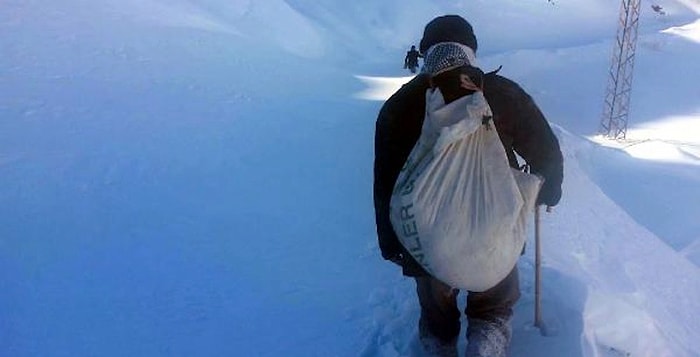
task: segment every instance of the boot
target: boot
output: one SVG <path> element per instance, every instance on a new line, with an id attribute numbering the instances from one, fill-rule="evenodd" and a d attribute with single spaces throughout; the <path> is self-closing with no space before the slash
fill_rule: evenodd
<path id="1" fill-rule="evenodd" d="M 445 342 L 438 339 L 438 338 L 426 336 L 421 336 L 420 340 L 424 353 L 426 357 L 457 357 L 457 343 L 456 339 L 450 342 Z"/>
<path id="2" fill-rule="evenodd" d="M 468 323 L 467 336 L 468 342 L 466 350 L 466 357 L 506 357 L 510 344 L 512 333 L 510 319 L 498 318 L 491 320 L 469 319 Z"/>
<path id="3" fill-rule="evenodd" d="M 438 337 L 429 331 L 428 326 L 422 318 L 419 322 L 419 339 L 423 348 L 424 353 L 426 357 L 457 357 L 457 336 L 446 341 Z"/>

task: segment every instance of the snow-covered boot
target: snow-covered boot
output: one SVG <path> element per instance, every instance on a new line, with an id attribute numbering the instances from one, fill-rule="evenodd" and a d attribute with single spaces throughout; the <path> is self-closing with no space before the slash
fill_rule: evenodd
<path id="1" fill-rule="evenodd" d="M 432 333 L 431 333 L 425 320 L 421 319 L 418 324 L 418 338 L 423 348 L 423 356 L 430 357 L 457 357 L 457 337 L 445 339 L 438 337 Z"/>
<path id="2" fill-rule="evenodd" d="M 425 357 L 457 357 L 457 343 L 456 339 L 450 342 L 444 342 L 435 337 L 427 336 L 420 336 L 420 340 L 423 350 Z"/>
<path id="3" fill-rule="evenodd" d="M 496 318 L 492 320 L 470 319 L 467 334 L 468 344 L 466 350 L 466 357 L 506 357 L 510 343 L 512 332 L 510 319 Z"/>

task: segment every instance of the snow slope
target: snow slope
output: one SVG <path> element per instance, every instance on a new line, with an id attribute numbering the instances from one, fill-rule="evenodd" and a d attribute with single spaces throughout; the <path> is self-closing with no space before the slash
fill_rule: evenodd
<path id="1" fill-rule="evenodd" d="M 437 14 L 459 12 L 474 21 L 484 69 L 504 65 L 502 73 L 520 82 L 534 96 L 555 127 L 566 156 L 565 196 L 560 206 L 544 218 L 544 314 L 550 335 L 544 337 L 531 327 L 533 299 L 532 243 L 520 263 L 523 296 L 516 307 L 512 356 L 700 356 L 700 238 L 697 225 L 700 175 L 697 151 L 698 86 L 693 74 L 700 52 L 693 2 L 659 1 L 669 15 L 661 18 L 644 7 L 633 103 L 633 129 L 637 146 L 661 142 L 674 155 L 638 155 L 628 147 L 594 140 L 619 2 L 610 0 L 542 1 L 335 1 L 271 0 L 24 1 L 10 0 L 0 4 L 0 282 L 0 355 L 15 356 L 409 356 L 421 355 L 415 339 L 418 310 L 413 284 L 380 258 L 375 238 L 371 196 L 373 123 L 386 91 L 373 87 L 378 76 L 388 88 L 407 79 L 399 66 L 407 47 L 419 40 L 423 24 Z"/>

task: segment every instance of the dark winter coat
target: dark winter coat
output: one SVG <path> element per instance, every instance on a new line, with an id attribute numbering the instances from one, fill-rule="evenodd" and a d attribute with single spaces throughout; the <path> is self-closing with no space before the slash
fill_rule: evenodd
<path id="1" fill-rule="evenodd" d="M 422 276 L 427 274 L 402 246 L 392 227 L 389 216 L 391 194 L 400 171 L 420 135 L 425 109 L 425 94 L 430 85 L 431 81 L 427 75 L 422 74 L 407 83 L 385 102 L 377 119 L 375 137 L 374 192 L 375 216 L 380 249 L 384 258 L 395 262 L 403 267 L 404 274 L 410 276 Z M 493 72 L 483 76 L 483 91 L 494 115 L 493 119 L 511 166 L 517 168 L 519 164 L 516 157 L 516 152 L 531 168 L 531 172 L 544 176 L 545 182 L 538 198 L 538 203 L 550 206 L 556 205 L 560 201 L 563 172 L 563 159 L 558 142 L 543 114 L 528 94 L 514 82 Z"/>

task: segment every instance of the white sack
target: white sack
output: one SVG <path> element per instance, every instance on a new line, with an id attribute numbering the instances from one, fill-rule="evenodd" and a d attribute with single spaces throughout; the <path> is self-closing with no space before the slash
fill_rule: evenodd
<path id="1" fill-rule="evenodd" d="M 481 91 L 446 105 L 439 89 L 429 89 L 426 94 L 426 112 L 421 134 L 397 180 L 391 199 L 391 222 L 401 242 L 411 254 L 431 275 L 453 287 L 473 291 L 485 291 L 504 279 L 515 265 L 524 245 L 529 214 L 534 209 L 541 182 L 540 178 L 511 168 L 493 122 L 482 124 L 484 116 L 491 117 L 492 113 Z"/>

